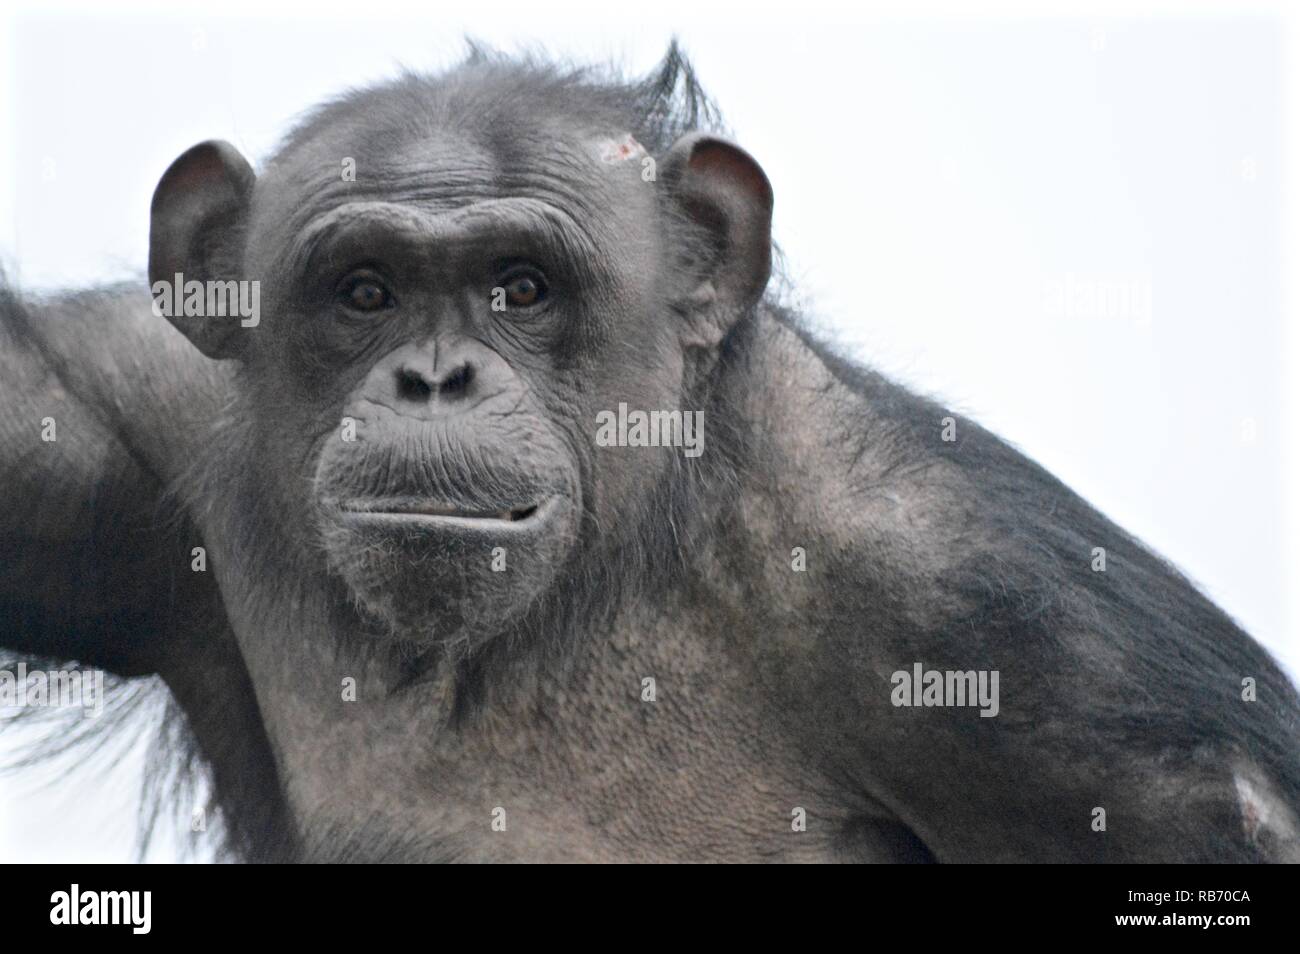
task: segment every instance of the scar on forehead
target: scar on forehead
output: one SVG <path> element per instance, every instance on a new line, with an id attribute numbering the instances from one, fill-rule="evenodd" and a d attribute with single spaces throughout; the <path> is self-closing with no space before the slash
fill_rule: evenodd
<path id="1" fill-rule="evenodd" d="M 645 148 L 629 133 L 620 138 L 607 138 L 598 140 L 595 144 L 596 153 L 601 162 L 612 164 L 643 157 L 647 154 Z"/>

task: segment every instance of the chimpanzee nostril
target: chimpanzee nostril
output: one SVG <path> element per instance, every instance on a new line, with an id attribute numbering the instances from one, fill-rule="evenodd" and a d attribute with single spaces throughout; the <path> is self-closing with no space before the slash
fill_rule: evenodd
<path id="1" fill-rule="evenodd" d="M 430 399 L 433 389 L 423 375 L 416 371 L 408 368 L 401 368 L 396 371 L 398 397 L 404 400 L 420 403 L 427 403 Z"/>
<path id="2" fill-rule="evenodd" d="M 439 396 L 453 399 L 464 396 L 469 389 L 474 377 L 474 367 L 469 364 L 462 364 L 443 379 L 438 388 Z"/>

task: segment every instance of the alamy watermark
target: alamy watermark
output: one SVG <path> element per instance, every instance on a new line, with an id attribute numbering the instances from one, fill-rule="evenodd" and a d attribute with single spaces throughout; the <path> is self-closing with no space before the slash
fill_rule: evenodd
<path id="1" fill-rule="evenodd" d="M 97 718 L 103 713 L 104 693 L 103 687 L 104 675 L 103 670 L 29 670 L 25 663 L 19 663 L 16 672 L 0 669 L 0 708 L 82 708 L 84 717 Z"/>
<path id="2" fill-rule="evenodd" d="M 1118 279 L 1101 279 L 1066 273 L 1062 278 L 1045 281 L 1043 288 L 1043 307 L 1047 316 L 1055 319 L 1108 320 L 1130 321 L 1138 327 L 1149 327 L 1153 318 L 1153 290 L 1150 278 Z"/>
<path id="3" fill-rule="evenodd" d="M 686 458 L 700 457 L 704 448 L 704 411 L 661 410 L 629 410 L 627 403 L 620 402 L 617 412 L 605 409 L 596 414 L 596 444 L 601 447 L 681 447 Z"/>
<path id="4" fill-rule="evenodd" d="M 924 669 L 921 663 L 915 663 L 910 671 L 898 670 L 891 675 L 891 702 L 896 707 L 980 707 L 980 717 L 996 717 L 999 711 L 999 686 L 1000 672 L 996 670 L 941 671 Z"/>
<path id="5" fill-rule="evenodd" d="M 159 317 L 239 317 L 241 327 L 256 327 L 260 321 L 260 281 L 185 280 L 182 273 L 176 273 L 173 281 L 160 280 L 151 285 L 154 314 Z"/>
<path id="6" fill-rule="evenodd" d="M 79 884 L 72 883 L 69 891 L 56 891 L 51 896 L 50 922 L 54 925 L 118 925 L 129 926 L 134 934 L 141 935 L 151 933 L 151 891 L 145 890 L 102 891 L 83 890 Z"/>

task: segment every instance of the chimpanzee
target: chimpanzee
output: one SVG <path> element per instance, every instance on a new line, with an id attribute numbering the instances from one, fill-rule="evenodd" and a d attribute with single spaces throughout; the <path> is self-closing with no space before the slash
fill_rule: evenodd
<path id="1" fill-rule="evenodd" d="M 149 286 L 0 302 L 4 399 L 0 585 L 5 642 L 17 656 L 75 660 L 125 679 L 156 674 L 176 704 L 163 726 L 176 782 L 210 771 L 212 811 L 231 856 L 251 860 L 1293 861 L 1299 857 L 1300 757 L 1296 692 L 1267 653 L 1173 568 L 981 426 L 842 357 L 812 334 L 773 281 L 772 186 L 756 160 L 728 139 L 677 47 L 647 79 L 480 52 L 441 75 L 410 75 L 327 102 L 299 124 L 259 174 L 226 142 L 199 143 L 165 170 L 152 201 Z"/>

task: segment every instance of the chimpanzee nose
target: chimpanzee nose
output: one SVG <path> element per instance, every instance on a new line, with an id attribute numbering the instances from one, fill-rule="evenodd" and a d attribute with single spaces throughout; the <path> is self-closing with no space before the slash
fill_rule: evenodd
<path id="1" fill-rule="evenodd" d="M 500 390 L 500 383 L 494 384 L 488 354 L 482 346 L 468 341 L 410 343 L 399 348 L 378 364 L 365 384 L 364 393 L 378 403 L 390 406 L 393 410 L 412 417 L 425 418 L 465 413 Z"/>
<path id="2" fill-rule="evenodd" d="M 474 365 L 467 360 L 455 361 L 448 367 L 440 369 L 433 367 L 431 362 L 408 361 L 400 364 L 396 371 L 397 382 L 396 387 L 398 400 L 420 404 L 435 402 L 455 403 L 469 398 L 473 395 L 476 374 Z"/>

